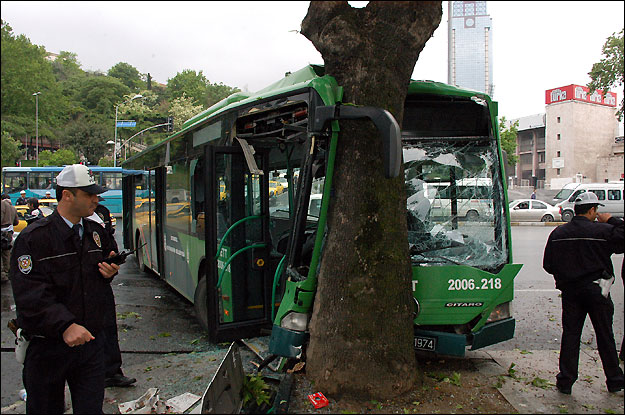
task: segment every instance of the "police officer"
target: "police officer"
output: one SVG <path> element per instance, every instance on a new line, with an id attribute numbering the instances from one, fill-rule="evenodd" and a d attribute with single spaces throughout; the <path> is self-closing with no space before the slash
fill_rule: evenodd
<path id="1" fill-rule="evenodd" d="M 130 378 L 125 376 L 121 368 L 122 362 L 122 358 L 119 345 L 118 332 L 114 294 L 112 288 L 107 291 L 106 301 L 107 305 L 105 311 L 105 323 L 103 329 L 106 335 L 105 349 L 105 387 L 126 387 L 131 385 L 136 382 L 136 378 Z M 112 241 L 115 230 L 112 225 L 110 210 L 105 206 L 99 203 L 95 210 L 93 217 L 97 217 L 97 220 L 111 236 Z M 99 202 L 104 200 L 100 195 L 98 198 Z"/>
<path id="2" fill-rule="evenodd" d="M 16 206 L 19 205 L 27 205 L 27 201 L 25 189 L 20 191 L 20 196 L 16 201 Z"/>
<path id="3" fill-rule="evenodd" d="M 556 286 L 562 293 L 562 320 L 563 330 L 556 386 L 561 393 L 571 394 L 572 386 L 578 376 L 578 365 L 581 335 L 587 313 L 589 315 L 597 338 L 597 344 L 603 367 L 609 392 L 618 392 L 624 388 L 623 372 L 619 366 L 612 326 L 613 322 L 614 305 L 609 294 L 609 287 L 614 275 L 611 257 L 612 253 L 623 253 L 624 249 L 623 222 L 611 217 L 611 214 L 598 214 L 598 206 L 603 206 L 593 192 L 584 192 L 577 197 L 574 205 L 575 215 L 570 222 L 558 227 L 550 234 L 544 251 L 543 268 L 554 277 Z M 594 223 L 597 217 L 600 223 Z"/>
<path id="4" fill-rule="evenodd" d="M 98 224 L 85 218 L 93 213 L 97 204 L 97 195 L 105 190 L 96 184 L 87 166 L 77 164 L 66 166 L 57 177 L 57 209 L 50 215 L 35 222 L 22 231 L 16 240 L 11 258 L 10 273 L 18 324 L 31 340 L 24 360 L 23 381 L 28 397 L 26 404 L 26 413 L 64 413 L 64 386 L 67 381 L 71 393 L 73 413 L 101 413 L 104 395 L 104 360 L 103 348 L 105 337 L 103 333 L 105 301 L 112 277 L 119 271 L 119 265 L 105 263 L 104 258 L 115 254 L 115 246 L 109 234 Z"/>

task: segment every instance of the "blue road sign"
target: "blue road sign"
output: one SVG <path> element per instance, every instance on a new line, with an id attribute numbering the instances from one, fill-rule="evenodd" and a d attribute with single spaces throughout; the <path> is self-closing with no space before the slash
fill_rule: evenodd
<path id="1" fill-rule="evenodd" d="M 125 127 L 136 127 L 136 121 L 132 120 L 124 120 L 120 121 L 117 121 L 117 126 L 118 128 Z"/>

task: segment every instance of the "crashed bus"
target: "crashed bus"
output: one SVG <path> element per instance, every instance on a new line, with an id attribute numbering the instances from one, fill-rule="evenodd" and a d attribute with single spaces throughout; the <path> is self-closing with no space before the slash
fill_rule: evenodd
<path id="1" fill-rule="evenodd" d="M 324 66 L 310 65 L 255 93 L 235 93 L 185 122 L 180 131 L 122 163 L 124 168 L 142 173 L 124 175 L 124 247 L 137 250 L 139 267 L 151 270 L 194 304 L 199 321 L 214 343 L 271 333 L 269 353 L 289 358 L 298 357 L 307 338 L 307 327 L 315 294 L 331 192 L 340 120 L 345 119 L 371 119 L 382 136 L 384 169 L 388 178 L 404 173 L 407 192 L 408 231 L 413 275 L 415 349 L 462 357 L 468 346 L 475 349 L 513 338 L 515 323 L 510 306 L 513 296 L 513 281 L 521 266 L 512 263 L 509 218 L 497 121 L 497 106 L 487 95 L 430 81 L 410 81 L 401 129 L 389 112 L 373 107 L 341 106 L 342 89 L 333 77 L 324 74 Z M 473 204 L 472 198 L 482 207 L 475 213 L 462 207 Z M 435 210 L 443 199 L 446 208 Z M 403 160 L 405 172 L 399 171 Z"/>

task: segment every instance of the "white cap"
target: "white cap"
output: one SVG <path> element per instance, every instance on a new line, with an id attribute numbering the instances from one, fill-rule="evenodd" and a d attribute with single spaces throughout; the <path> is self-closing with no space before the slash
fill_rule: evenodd
<path id="1" fill-rule="evenodd" d="M 20 193 L 21 194 L 25 194 L 26 193 L 25 190 L 21 190 Z"/>
<path id="2" fill-rule="evenodd" d="M 57 185 L 59 186 L 73 188 L 79 188 L 84 191 L 91 194 L 99 194 L 105 192 L 106 188 L 99 186 L 95 181 L 92 173 L 87 166 L 79 164 L 73 164 L 65 167 L 59 174 L 56 179 Z"/>
<path id="3" fill-rule="evenodd" d="M 606 205 L 599 203 L 599 201 L 595 193 L 590 191 L 589 191 L 579 194 L 575 200 L 575 205 L 577 206 L 582 205 L 586 205 L 590 204 L 604 206 Z"/>

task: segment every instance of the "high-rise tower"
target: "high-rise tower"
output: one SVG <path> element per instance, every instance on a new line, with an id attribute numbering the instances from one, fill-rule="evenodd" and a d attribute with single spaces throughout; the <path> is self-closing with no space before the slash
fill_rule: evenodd
<path id="1" fill-rule="evenodd" d="M 487 93 L 492 97 L 494 92 L 492 62 L 492 20 L 487 13 L 486 1 L 448 1 L 448 27 L 449 31 L 448 44 L 448 84 L 467 88 Z"/>

